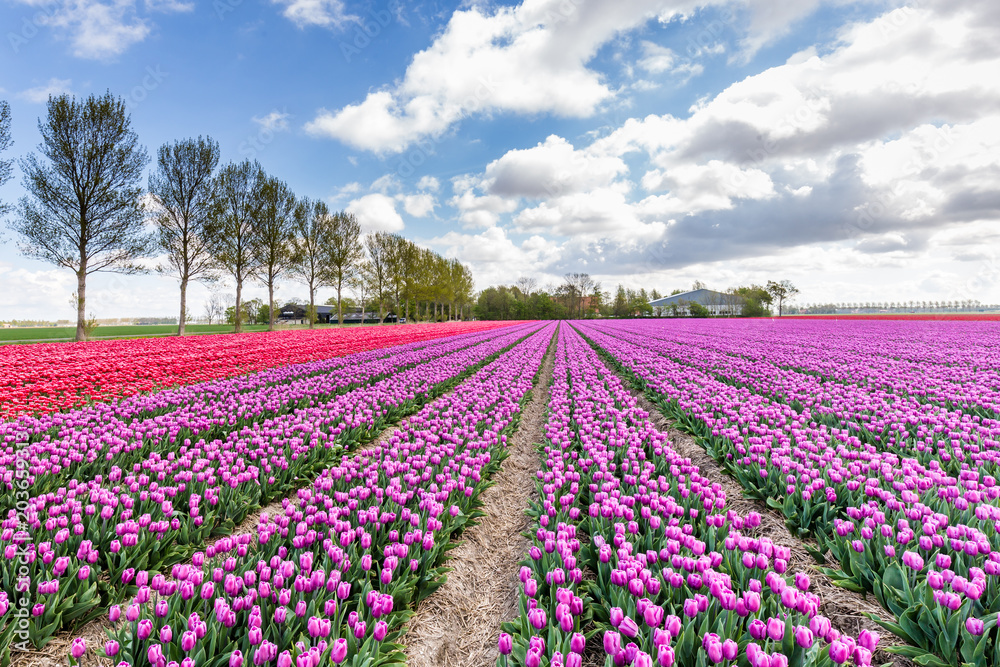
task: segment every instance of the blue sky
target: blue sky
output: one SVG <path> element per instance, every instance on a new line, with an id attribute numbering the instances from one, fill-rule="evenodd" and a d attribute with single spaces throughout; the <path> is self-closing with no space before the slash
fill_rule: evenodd
<path id="1" fill-rule="evenodd" d="M 553 285 L 568 271 L 588 271 L 610 289 L 617 283 L 668 291 L 699 279 L 717 288 L 788 277 L 802 289 L 799 302 L 979 299 L 1000 302 L 996 176 L 1000 169 L 999 10 L 989 0 L 896 2 L 725 0 L 538 0 L 521 3 L 303 0 L 0 0 L 0 96 L 12 106 L 15 158 L 35 148 L 48 93 L 114 93 L 127 99 L 135 129 L 152 156 L 164 141 L 207 134 L 220 141 L 224 162 L 253 157 L 301 194 L 356 213 L 367 230 L 387 229 L 470 264 L 480 288 L 529 275 Z M 14 233 L 6 231 L 0 251 L 0 318 L 70 317 L 71 273 L 19 256 Z M 174 314 L 177 282 L 165 277 L 95 276 L 90 309 L 99 317 Z M 0 198 L 13 202 L 24 194 L 17 169 Z M 278 298 L 305 296 L 304 287 L 287 282 Z M 191 295 L 195 315 L 210 292 L 198 285 Z"/>

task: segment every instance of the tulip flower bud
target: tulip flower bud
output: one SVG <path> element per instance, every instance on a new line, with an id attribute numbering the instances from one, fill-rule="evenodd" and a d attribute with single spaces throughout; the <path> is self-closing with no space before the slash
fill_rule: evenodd
<path id="1" fill-rule="evenodd" d="M 334 664 L 340 664 L 344 662 L 346 658 L 348 650 L 348 644 L 347 640 L 343 638 L 340 638 L 335 641 L 331 650 L 331 659 Z"/>

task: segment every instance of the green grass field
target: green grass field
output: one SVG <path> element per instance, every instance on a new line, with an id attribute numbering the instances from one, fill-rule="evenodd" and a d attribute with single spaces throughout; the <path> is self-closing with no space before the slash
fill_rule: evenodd
<path id="1" fill-rule="evenodd" d="M 27 327 L 0 329 L 0 344 L 32 342 L 51 342 L 72 341 L 75 337 L 75 327 Z M 99 326 L 91 340 L 106 339 L 169 336 L 176 334 L 177 325 L 122 325 L 120 326 Z M 215 325 L 193 324 L 186 327 L 186 335 L 232 333 L 232 325 Z M 244 325 L 243 331 L 263 331 L 267 329 L 267 325 Z M 304 325 L 279 325 L 277 330 L 303 329 L 308 327 Z M 339 325 L 318 325 L 317 328 L 333 328 Z"/>

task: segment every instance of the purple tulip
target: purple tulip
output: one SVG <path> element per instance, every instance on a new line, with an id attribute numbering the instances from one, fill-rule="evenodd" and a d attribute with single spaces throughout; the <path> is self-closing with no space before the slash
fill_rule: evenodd
<path id="1" fill-rule="evenodd" d="M 618 629 L 624 635 L 630 638 L 634 638 L 639 632 L 639 627 L 635 620 L 628 616 L 623 618 L 623 619 Z"/>
<path id="2" fill-rule="evenodd" d="M 621 642 L 621 638 L 618 632 L 610 631 L 606 631 L 603 636 L 604 649 L 607 654 L 613 657 L 618 654 L 622 647 Z"/>
<path id="3" fill-rule="evenodd" d="M 343 663 L 346 658 L 348 650 L 348 644 L 346 639 L 342 638 L 338 638 L 334 643 L 331 652 L 331 658 L 335 665 Z"/>

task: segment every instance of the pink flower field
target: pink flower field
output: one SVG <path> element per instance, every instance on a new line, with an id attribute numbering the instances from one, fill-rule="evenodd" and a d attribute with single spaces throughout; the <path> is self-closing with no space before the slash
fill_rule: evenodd
<path id="1" fill-rule="evenodd" d="M 378 666 L 430 664 L 411 629 L 433 621 L 455 586 L 477 567 L 508 593 L 509 606 L 473 614 L 451 632 L 479 647 L 466 664 L 530 667 L 737 665 L 747 667 L 913 664 L 931 667 L 1000 665 L 1000 327 L 989 321 L 643 319 L 387 326 L 361 336 L 350 330 L 7 348 L 0 460 L 0 659 L 19 665 L 57 655 L 65 663 L 127 667 Z M 504 512 L 522 534 L 515 558 L 493 549 L 483 526 Z M 519 486 L 504 471 L 526 456 L 531 463 Z M 464 539 L 482 546 L 471 555 L 453 550 Z"/>

